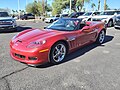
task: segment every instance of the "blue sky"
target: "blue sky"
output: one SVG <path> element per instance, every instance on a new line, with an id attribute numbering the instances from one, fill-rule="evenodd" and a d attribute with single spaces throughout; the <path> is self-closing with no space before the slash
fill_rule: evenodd
<path id="1" fill-rule="evenodd" d="M 17 10 L 18 8 L 18 2 L 17 4 L 18 0 L 1 0 L 0 3 L 0 8 L 10 8 L 12 11 L 12 9 Z M 113 9 L 115 8 L 119 9 L 117 8 L 120 8 L 120 0 L 115 1 L 117 0 L 107 0 L 107 3 L 109 7 Z M 20 0 L 20 8 L 21 10 L 25 10 L 26 2 L 27 1 L 27 3 L 33 2 L 34 0 Z M 91 10 L 90 4 L 85 4 L 85 7 L 88 9 L 86 10 Z M 103 10 L 103 4 L 104 0 L 101 0 L 101 10 Z M 98 0 L 93 0 L 90 2 L 94 2 L 96 5 L 97 6 L 98 2 Z M 52 2 L 52 0 L 48 0 L 48 3 L 51 4 Z M 96 7 L 96 8 L 97 8 L 97 7 Z"/>

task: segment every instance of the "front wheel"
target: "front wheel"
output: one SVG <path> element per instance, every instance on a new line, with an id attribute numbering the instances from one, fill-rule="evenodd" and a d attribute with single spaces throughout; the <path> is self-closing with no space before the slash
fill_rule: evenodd
<path id="1" fill-rule="evenodd" d="M 50 57 L 50 62 L 54 64 L 57 64 L 63 61 L 66 55 L 67 49 L 65 43 L 61 42 L 57 42 L 59 43 L 54 44 L 52 48 L 51 49 L 49 59 Z"/>
<path id="2" fill-rule="evenodd" d="M 102 44 L 104 42 L 105 38 L 105 31 L 103 29 L 99 34 L 97 40 L 95 41 L 99 44 Z"/>
<path id="3" fill-rule="evenodd" d="M 51 23 L 54 21 L 51 19 L 50 22 Z"/>

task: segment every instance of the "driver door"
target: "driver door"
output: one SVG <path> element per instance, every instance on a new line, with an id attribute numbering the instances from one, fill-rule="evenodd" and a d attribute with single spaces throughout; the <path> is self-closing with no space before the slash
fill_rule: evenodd
<path id="1" fill-rule="evenodd" d="M 96 36 L 97 32 L 95 32 L 93 28 L 89 26 L 84 26 L 77 31 L 78 32 L 77 35 L 77 40 L 78 46 L 82 46 L 89 43 L 93 41 Z"/>

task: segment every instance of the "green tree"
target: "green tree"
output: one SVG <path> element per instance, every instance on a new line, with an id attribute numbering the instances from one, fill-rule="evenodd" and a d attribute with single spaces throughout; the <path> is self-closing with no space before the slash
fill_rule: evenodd
<path id="1" fill-rule="evenodd" d="M 33 9 L 33 3 L 29 3 L 26 7 L 26 12 L 30 13 L 34 12 L 32 11 Z"/>
<path id="2" fill-rule="evenodd" d="M 77 0 L 76 5 L 79 11 L 81 11 L 83 8 L 85 3 L 90 3 L 91 0 Z"/>
<path id="3" fill-rule="evenodd" d="M 52 11 L 52 7 L 48 4 L 47 5 L 45 8 L 46 11 L 48 12 Z"/>
<path id="4" fill-rule="evenodd" d="M 38 9 L 41 15 L 42 13 L 43 15 L 43 11 L 42 4 L 41 3 L 43 2 L 39 1 L 38 2 Z"/>
<path id="5" fill-rule="evenodd" d="M 15 13 L 15 10 L 12 10 L 14 16 Z"/>
<path id="6" fill-rule="evenodd" d="M 59 3 L 56 2 L 57 0 L 56 1 L 52 3 L 53 8 L 52 13 L 52 15 L 60 14 L 61 12 L 61 8 L 62 10 L 60 3 L 58 2 Z"/>
<path id="7" fill-rule="evenodd" d="M 36 1 L 32 2 L 34 3 L 29 3 L 26 7 L 26 12 L 28 13 L 32 13 L 36 15 L 40 15 L 40 10 L 39 9 L 38 2 Z"/>
<path id="8" fill-rule="evenodd" d="M 96 7 L 95 3 L 93 3 L 92 2 L 91 7 L 94 12 L 94 7 Z"/>
<path id="9" fill-rule="evenodd" d="M 109 6 L 106 4 L 106 10 L 110 10 Z"/>
<path id="10" fill-rule="evenodd" d="M 26 12 L 28 13 L 32 13 L 38 16 L 41 15 L 45 15 L 45 11 L 52 11 L 52 7 L 50 5 L 46 5 L 45 7 L 45 3 L 44 0 L 42 0 L 42 2 L 39 0 L 38 1 L 34 0 L 34 2 L 33 3 L 29 3 L 26 7 Z M 45 9 L 45 10 L 44 11 L 44 9 Z"/>
<path id="11" fill-rule="evenodd" d="M 63 0 L 65 1 L 61 0 L 54 0 L 52 4 L 52 10 L 53 8 L 52 13 L 53 15 L 60 14 L 62 10 L 62 9 L 66 8 L 69 4 L 69 0 Z"/>
<path id="12" fill-rule="evenodd" d="M 83 7 L 83 3 L 82 5 L 81 0 L 77 0 L 76 4 L 78 11 L 81 11 Z"/>

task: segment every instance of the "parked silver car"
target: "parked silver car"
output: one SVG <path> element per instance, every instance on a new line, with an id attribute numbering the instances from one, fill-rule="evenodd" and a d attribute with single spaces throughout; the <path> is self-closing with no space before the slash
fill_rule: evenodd
<path id="1" fill-rule="evenodd" d="M 17 26 L 16 21 L 14 18 L 13 18 L 9 16 L 7 12 L 0 12 L 0 29 L 5 28 L 16 28 L 16 24 Z"/>
<path id="2" fill-rule="evenodd" d="M 101 14 L 93 17 L 92 16 L 92 21 L 101 21 L 105 23 L 107 27 L 108 26 L 109 27 L 114 26 L 115 21 L 115 17 L 119 14 L 120 14 L 120 10 L 108 10 L 101 12 Z"/>

